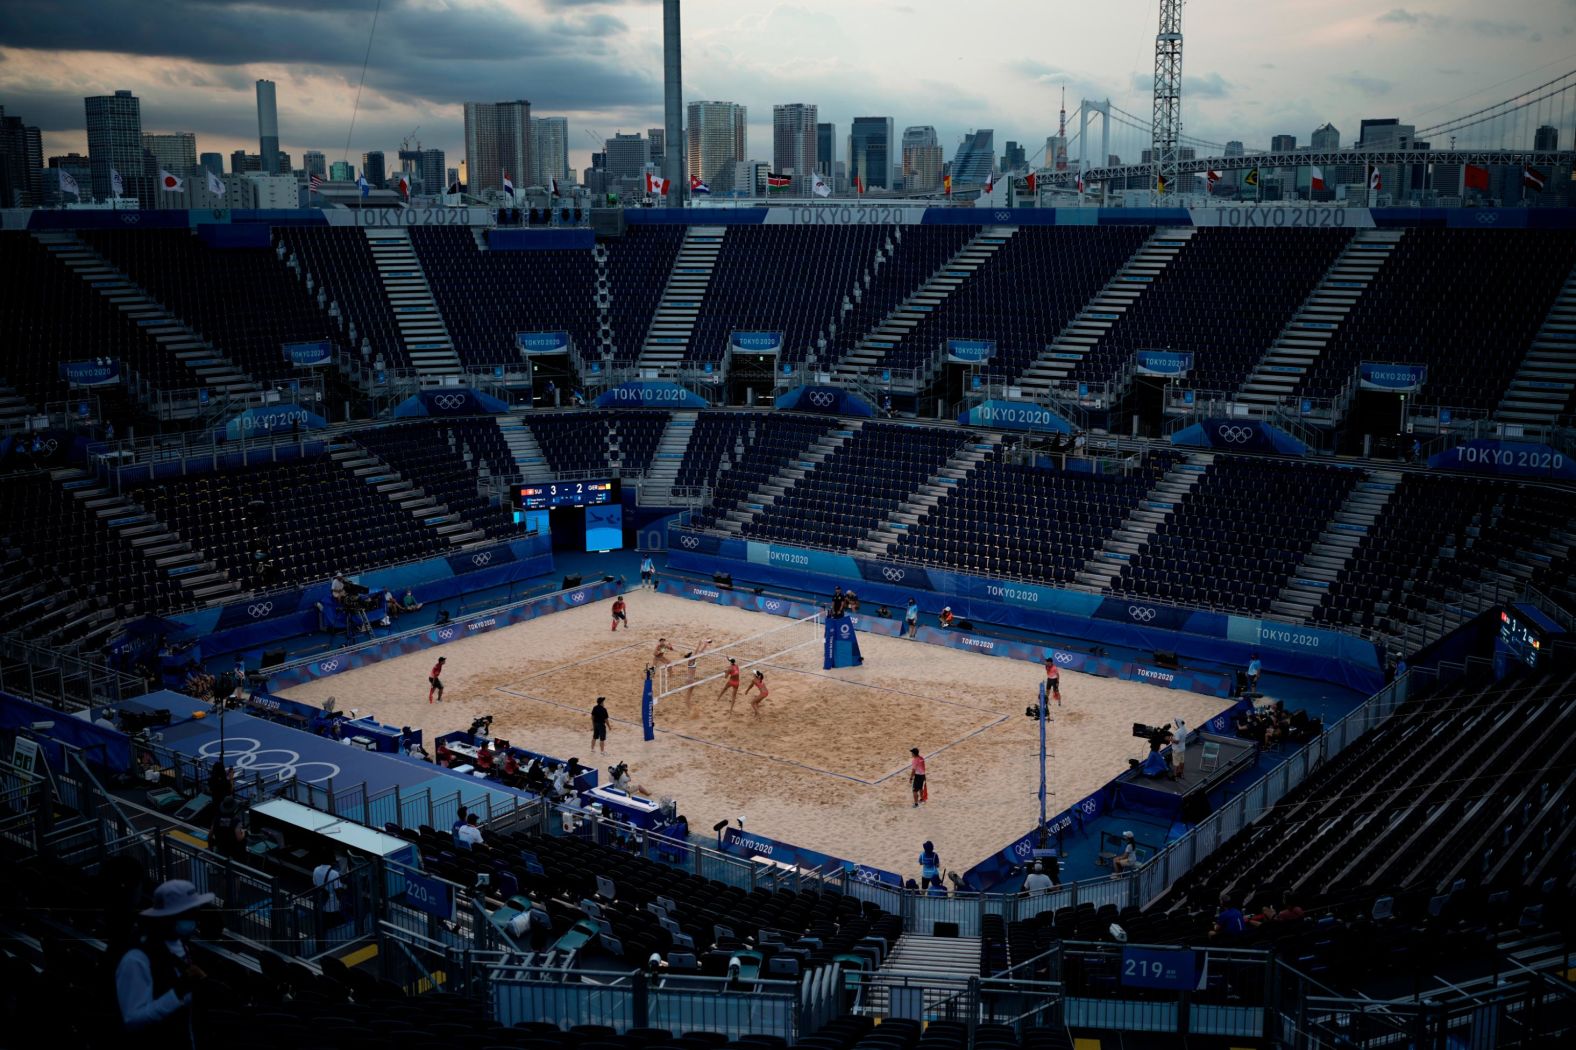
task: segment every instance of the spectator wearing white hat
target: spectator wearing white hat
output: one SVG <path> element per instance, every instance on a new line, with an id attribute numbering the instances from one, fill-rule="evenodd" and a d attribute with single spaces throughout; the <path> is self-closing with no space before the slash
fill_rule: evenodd
<path id="1" fill-rule="evenodd" d="M 1135 864 L 1137 859 L 1134 833 L 1129 830 L 1122 833 L 1122 850 L 1112 858 L 1112 866 L 1114 871 L 1119 873 L 1124 871 Z"/>
<path id="2" fill-rule="evenodd" d="M 137 1045 L 157 1046 L 165 1050 L 196 1047 L 192 1023 L 193 992 L 207 976 L 191 960 L 187 944 L 197 931 L 196 912 L 214 899 L 213 893 L 199 893 L 191 881 L 169 880 L 155 888 L 152 906 L 142 911 L 142 931 L 137 944 L 120 957 L 115 974 L 116 995 L 124 1029 Z"/>
<path id="3" fill-rule="evenodd" d="M 1053 885 L 1051 877 L 1045 873 L 1043 862 L 1036 860 L 1031 871 L 1026 877 L 1024 883 L 1024 891 L 1036 896 L 1049 892 Z"/>

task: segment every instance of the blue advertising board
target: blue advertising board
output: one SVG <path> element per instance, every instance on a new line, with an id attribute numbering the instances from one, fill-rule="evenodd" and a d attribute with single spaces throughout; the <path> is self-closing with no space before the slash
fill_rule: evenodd
<path id="1" fill-rule="evenodd" d="M 596 397 L 594 403 L 595 407 L 704 408 L 709 404 L 702 396 L 676 383 L 666 381 L 646 380 L 636 380 L 622 383 L 605 391 Z"/>
<path id="2" fill-rule="evenodd" d="M 988 399 L 960 413 L 958 422 L 968 425 L 1011 430 L 1064 433 L 1071 433 L 1075 430 L 1071 423 L 1048 407 L 1025 401 L 1009 401 L 997 399 Z"/>
<path id="3" fill-rule="evenodd" d="M 996 343 L 990 340 L 960 339 L 947 339 L 947 360 L 952 363 L 975 364 L 987 361 L 994 356 Z"/>
<path id="4" fill-rule="evenodd" d="M 1132 947 L 1123 946 L 1120 983 L 1125 987 L 1159 989 L 1178 991 L 1193 991 L 1197 986 L 1196 953 L 1190 949 L 1167 949 Z"/>
<path id="5" fill-rule="evenodd" d="M 1504 476 L 1570 480 L 1576 480 L 1576 460 L 1546 444 L 1488 439 L 1476 439 L 1448 449 L 1429 457 L 1428 464 L 1433 467 Z"/>
<path id="6" fill-rule="evenodd" d="M 412 908 L 442 920 L 452 919 L 454 910 L 454 898 L 452 885 L 444 881 L 426 876 L 406 868 L 396 873 L 404 880 L 403 890 L 399 895 L 402 902 Z"/>
<path id="7" fill-rule="evenodd" d="M 1359 384 L 1361 389 L 1400 393 L 1414 392 L 1420 388 L 1426 378 L 1427 368 L 1421 364 L 1412 364 L 1361 362 L 1359 368 Z"/>
<path id="8" fill-rule="evenodd" d="M 314 367 L 326 364 L 330 361 L 332 354 L 332 345 L 326 340 L 282 344 L 284 357 L 294 367 Z"/>
<path id="9" fill-rule="evenodd" d="M 726 829 L 721 847 L 723 852 L 747 856 L 760 856 L 782 864 L 828 873 L 840 870 L 847 871 L 853 880 L 864 883 L 882 883 L 902 887 L 902 878 L 895 873 L 863 865 L 731 827 Z"/>
<path id="10" fill-rule="evenodd" d="M 729 337 L 729 348 L 736 352 L 759 354 L 777 354 L 782 350 L 783 334 L 779 331 L 732 331 Z"/>
<path id="11" fill-rule="evenodd" d="M 526 355 L 568 353 L 570 339 L 568 331 L 540 331 L 538 332 L 516 332 L 517 347 Z"/>
<path id="12" fill-rule="evenodd" d="M 832 386 L 803 386 L 789 390 L 775 399 L 775 407 L 782 410 L 803 411 L 835 415 L 847 415 L 871 418 L 875 417 L 875 408 L 870 402 L 856 394 Z"/>
<path id="13" fill-rule="evenodd" d="M 395 406 L 392 415 L 397 418 L 435 417 L 492 414 L 501 414 L 508 411 L 508 406 L 500 399 L 473 389 L 462 387 L 440 387 L 429 390 L 424 390 Z"/>
<path id="14" fill-rule="evenodd" d="M 1137 355 L 1137 365 L 1136 370 L 1138 374 L 1165 377 L 1179 377 L 1187 375 L 1192 369 L 1194 362 L 1194 355 L 1190 352 L 1180 352 L 1165 350 L 1138 350 Z"/>
<path id="15" fill-rule="evenodd" d="M 1173 444 L 1194 447 L 1213 448 L 1232 451 L 1304 456 L 1308 453 L 1308 445 L 1283 429 L 1250 419 L 1212 418 L 1185 427 L 1173 434 L 1170 439 Z"/>
<path id="16" fill-rule="evenodd" d="M 296 430 L 322 429 L 328 425 L 325 419 L 302 406 L 295 404 L 280 404 L 245 410 L 225 424 L 224 434 L 227 439 L 234 440 Z"/>
<path id="17" fill-rule="evenodd" d="M 59 375 L 70 387 L 98 387 L 119 384 L 121 377 L 121 365 L 117 359 L 105 357 L 83 360 L 63 362 L 59 365 Z"/>

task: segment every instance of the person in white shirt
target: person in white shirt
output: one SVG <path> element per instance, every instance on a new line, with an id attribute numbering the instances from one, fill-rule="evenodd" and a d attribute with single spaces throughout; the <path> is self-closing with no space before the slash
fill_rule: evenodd
<path id="1" fill-rule="evenodd" d="M 1053 885 L 1051 878 L 1045 873 L 1042 862 L 1036 861 L 1030 874 L 1024 879 L 1024 892 L 1036 895 L 1043 894 L 1049 891 Z"/>
<path id="2" fill-rule="evenodd" d="M 213 893 L 198 893 L 194 884 L 185 880 L 169 880 L 155 889 L 153 906 L 141 912 L 145 929 L 136 946 L 127 951 L 118 962 L 115 974 L 116 995 L 124 1030 L 140 1044 L 157 1045 L 166 1050 L 196 1047 L 192 1026 L 193 993 L 207 977 L 191 960 L 187 945 L 197 930 L 196 911 L 214 900 Z"/>
<path id="3" fill-rule="evenodd" d="M 473 849 L 484 844 L 483 837 L 478 825 L 478 819 L 475 812 L 467 815 L 465 824 L 460 826 L 456 834 L 457 841 L 464 849 Z"/>

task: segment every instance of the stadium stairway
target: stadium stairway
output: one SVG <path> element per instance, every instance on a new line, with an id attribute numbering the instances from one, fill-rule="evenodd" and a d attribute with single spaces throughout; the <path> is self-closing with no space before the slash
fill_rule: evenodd
<path id="1" fill-rule="evenodd" d="M 401 509 L 408 512 L 424 525 L 457 546 L 486 539 L 486 534 L 460 515 L 453 512 L 366 448 L 346 437 L 330 444 L 327 451 L 331 459 L 358 479 L 370 485 Z"/>
<path id="2" fill-rule="evenodd" d="M 1305 622 L 1314 609 L 1320 606 L 1330 585 L 1351 562 L 1356 548 L 1382 512 L 1401 481 L 1400 472 L 1388 470 L 1368 471 L 1366 479 L 1354 487 L 1313 546 L 1305 555 L 1270 608 L 1272 612 Z"/>
<path id="3" fill-rule="evenodd" d="M 954 997 L 961 984 L 980 975 L 981 942 L 979 937 L 944 937 L 904 933 L 898 939 L 891 953 L 883 961 L 878 973 L 892 978 L 917 977 L 929 979 L 931 984 L 924 989 L 924 1008 L 928 1011 Z M 873 981 L 866 989 L 863 1008 L 880 1016 L 891 1016 L 890 989 L 897 981 Z"/>
<path id="4" fill-rule="evenodd" d="M 901 533 L 920 521 L 936 506 L 949 495 L 949 490 L 957 485 L 981 463 L 992 457 L 1002 440 L 1000 434 L 987 434 L 981 441 L 967 445 L 948 459 L 935 476 L 922 485 L 891 513 L 889 521 L 872 529 L 867 537 L 858 543 L 860 549 L 877 556 L 885 556 L 900 537 Z"/>
<path id="5" fill-rule="evenodd" d="M 31 415 L 37 411 L 13 388 L 0 380 L 0 433 L 8 433 L 23 429 Z"/>
<path id="6" fill-rule="evenodd" d="M 726 232 L 726 227 L 693 226 L 688 228 L 647 333 L 637 363 L 643 374 L 648 370 L 655 370 L 661 377 L 673 377 L 688 354 L 690 341 Z"/>
<path id="7" fill-rule="evenodd" d="M 1576 268 L 1573 268 L 1532 343 L 1496 412 L 1498 419 L 1514 423 L 1552 425 L 1576 398 Z"/>
<path id="8" fill-rule="evenodd" d="M 677 411 L 672 413 L 660 439 L 641 486 L 643 494 L 650 498 L 665 492 L 671 492 L 695 431 L 698 415 L 696 411 Z"/>
<path id="9" fill-rule="evenodd" d="M 117 308 L 131 325 L 140 326 L 166 351 L 185 364 L 192 373 L 192 387 L 216 390 L 228 396 L 255 393 L 260 390 L 259 384 L 194 331 L 157 302 L 96 250 L 83 243 L 70 231 L 34 232 L 33 237 L 68 268 Z M 174 414 L 164 411 L 165 418 L 177 418 Z M 192 408 L 185 415 L 195 415 L 198 409 Z M 160 406 L 150 405 L 157 412 Z"/>
<path id="10" fill-rule="evenodd" d="M 549 476 L 551 472 L 546 457 L 529 425 L 516 415 L 494 417 L 494 421 L 501 434 L 522 479 L 532 480 Z"/>
<path id="11" fill-rule="evenodd" d="M 1120 574 L 1128 561 L 1166 519 L 1208 469 L 1215 457 L 1209 453 L 1195 453 L 1183 461 L 1175 463 L 1154 485 L 1123 522 L 1075 575 L 1074 589 L 1097 593 L 1107 591 L 1112 580 Z"/>
<path id="12" fill-rule="evenodd" d="M 792 459 L 750 494 L 716 520 L 716 528 L 736 535 L 763 510 L 837 452 L 864 425 L 858 420 L 852 420 L 817 437 L 796 458 Z"/>
<path id="13" fill-rule="evenodd" d="M 855 343 L 855 348 L 838 362 L 834 371 L 834 382 L 841 385 L 855 382 L 860 375 L 877 370 L 889 351 L 905 338 L 909 332 L 942 303 L 1017 232 L 1017 227 L 1007 226 L 985 226 L 922 285 L 891 310 L 878 325 Z"/>
<path id="14" fill-rule="evenodd" d="M 1279 400 L 1291 396 L 1354 304 L 1360 299 L 1405 233 L 1404 229 L 1361 229 L 1352 238 L 1246 380 L 1237 393 L 1237 401 L 1250 408 L 1250 414 L 1267 414 Z"/>
<path id="15" fill-rule="evenodd" d="M 1177 228 L 1157 228 L 1133 254 L 1116 274 L 1054 338 L 1020 376 L 1017 383 L 1029 398 L 1045 402 L 1128 308 L 1183 250 L 1194 233 L 1193 227 Z"/>
<path id="16" fill-rule="evenodd" d="M 423 381 L 461 373 L 463 365 L 453 347 L 451 336 L 435 300 L 424 270 L 405 228 L 368 228 L 364 230 L 383 287 L 398 326 L 405 353 Z"/>

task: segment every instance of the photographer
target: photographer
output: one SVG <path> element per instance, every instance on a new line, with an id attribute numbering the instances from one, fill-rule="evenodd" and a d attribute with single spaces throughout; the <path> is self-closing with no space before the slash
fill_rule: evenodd
<path id="1" fill-rule="evenodd" d="M 232 860 L 240 859 L 245 854 L 248 831 L 245 811 L 241 808 L 240 799 L 230 794 L 220 802 L 209 830 L 209 847 L 222 856 Z"/>
<path id="2" fill-rule="evenodd" d="M 197 930 L 196 912 L 214 899 L 213 893 L 199 893 L 191 882 L 177 879 L 165 882 L 155 889 L 153 906 L 140 912 L 143 921 L 137 943 L 120 958 L 115 971 L 115 991 L 124 1032 L 131 1037 L 130 1045 L 169 1050 L 194 1047 L 193 1018 L 194 995 L 206 979 L 206 974 L 192 963 L 187 945 Z"/>

